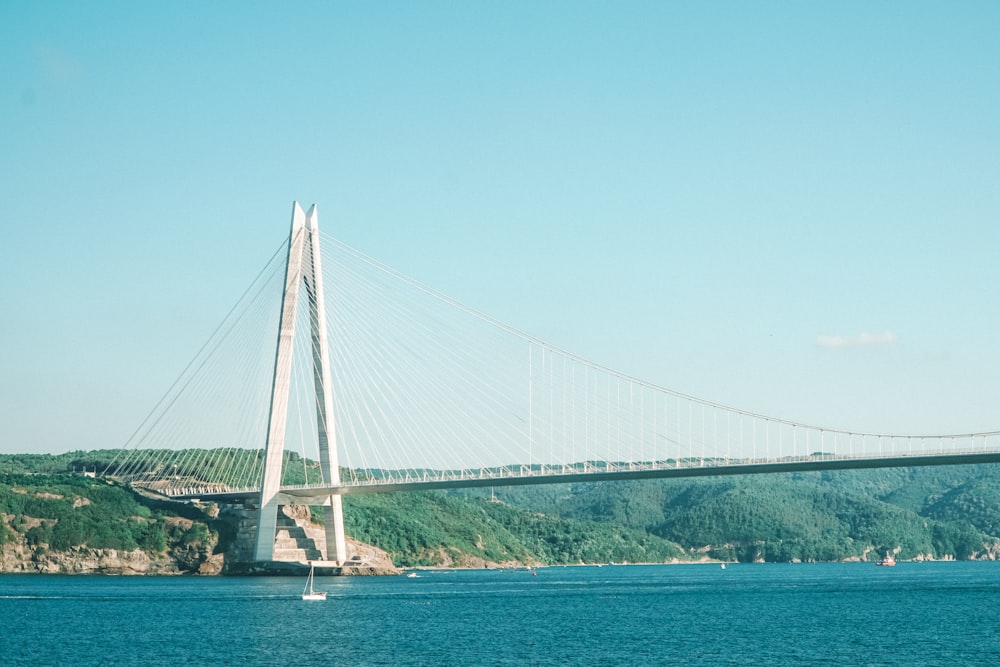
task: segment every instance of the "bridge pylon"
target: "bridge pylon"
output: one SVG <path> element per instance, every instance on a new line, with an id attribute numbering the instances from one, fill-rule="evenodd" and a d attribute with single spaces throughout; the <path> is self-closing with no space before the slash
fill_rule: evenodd
<path id="1" fill-rule="evenodd" d="M 309 309 L 310 337 L 312 345 L 313 373 L 317 410 L 317 426 L 321 473 L 328 484 L 339 485 L 340 477 L 334 422 L 333 399 L 324 300 L 317 207 L 315 203 L 305 214 L 297 201 L 293 206 L 285 279 L 276 351 L 259 504 L 254 561 L 273 561 L 286 430 L 297 313 L 304 288 Z M 341 495 L 333 494 L 323 509 L 327 548 L 326 558 L 343 564 L 347 559 Z"/>

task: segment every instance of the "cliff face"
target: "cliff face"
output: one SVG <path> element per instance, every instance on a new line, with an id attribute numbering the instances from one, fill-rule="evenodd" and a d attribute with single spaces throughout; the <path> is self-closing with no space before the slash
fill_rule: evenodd
<path id="1" fill-rule="evenodd" d="M 212 556 L 209 549 L 200 550 L 200 555 L 188 554 L 180 558 L 167 552 L 152 555 L 139 549 L 130 551 L 111 549 L 95 549 L 77 546 L 64 551 L 51 551 L 29 547 L 22 542 L 5 544 L 0 549 L 0 573 L 85 574 L 160 575 L 193 574 L 218 574 L 222 565 L 221 555 Z"/>

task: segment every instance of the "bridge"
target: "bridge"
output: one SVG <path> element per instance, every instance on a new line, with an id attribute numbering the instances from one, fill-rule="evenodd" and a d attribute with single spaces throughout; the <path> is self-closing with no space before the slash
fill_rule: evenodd
<path id="1" fill-rule="evenodd" d="M 343 495 L 468 487 L 1000 462 L 1000 431 L 952 434 L 883 434 L 811 425 L 723 405 L 648 382 L 574 355 L 475 310 L 320 232 L 316 205 L 306 212 L 295 202 L 290 233 L 191 362 L 136 431 L 104 474 L 171 498 L 243 503 L 257 512 L 254 561 L 273 561 L 279 505 L 323 505 L 328 561 L 347 561 L 342 510 Z"/>

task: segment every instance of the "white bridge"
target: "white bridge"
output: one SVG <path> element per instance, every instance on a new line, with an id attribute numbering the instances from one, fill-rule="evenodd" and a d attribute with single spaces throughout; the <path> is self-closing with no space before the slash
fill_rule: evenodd
<path id="1" fill-rule="evenodd" d="M 306 213 L 295 203 L 290 235 L 105 473 L 171 497 L 241 501 L 258 508 L 255 561 L 272 561 L 278 504 L 324 505 L 329 561 L 346 562 L 341 498 L 343 494 L 545 483 L 1000 462 L 1000 432 L 931 435 L 866 433 L 800 423 L 717 404 L 623 374 L 548 344 L 449 298 L 320 233 L 315 205 Z"/>

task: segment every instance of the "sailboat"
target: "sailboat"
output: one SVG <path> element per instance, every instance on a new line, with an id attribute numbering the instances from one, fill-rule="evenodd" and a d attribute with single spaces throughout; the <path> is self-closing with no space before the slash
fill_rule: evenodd
<path id="1" fill-rule="evenodd" d="M 314 588 L 314 565 L 310 562 L 310 569 L 306 584 L 303 590 L 302 597 L 303 600 L 326 600 L 327 592 L 315 591 Z"/>

